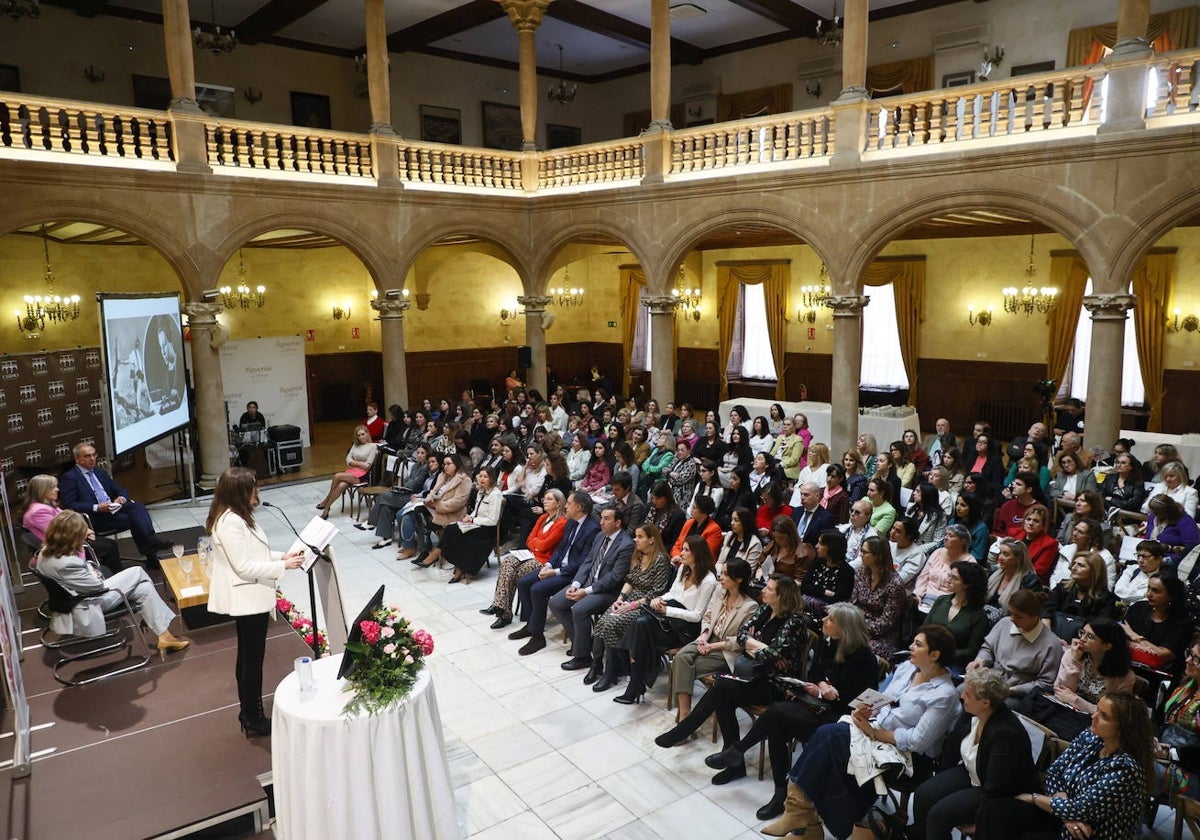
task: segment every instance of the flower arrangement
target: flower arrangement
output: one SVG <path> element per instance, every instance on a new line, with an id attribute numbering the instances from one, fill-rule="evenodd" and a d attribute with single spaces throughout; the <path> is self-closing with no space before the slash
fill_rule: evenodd
<path id="1" fill-rule="evenodd" d="M 299 635 L 311 649 L 313 642 L 313 622 L 295 607 L 294 603 L 284 597 L 282 592 L 276 589 L 276 609 Z M 324 631 L 317 631 L 318 657 L 326 657 L 330 654 L 327 637 Z"/>
<path id="2" fill-rule="evenodd" d="M 434 651 L 433 637 L 423 629 L 414 629 L 395 607 L 382 606 L 373 611 L 369 618 L 359 621 L 361 640 L 347 642 L 347 651 L 355 667 L 347 678 L 352 698 L 343 711 L 348 716 L 363 711 L 373 713 L 399 702 L 408 694 L 424 664 L 424 658 Z"/>

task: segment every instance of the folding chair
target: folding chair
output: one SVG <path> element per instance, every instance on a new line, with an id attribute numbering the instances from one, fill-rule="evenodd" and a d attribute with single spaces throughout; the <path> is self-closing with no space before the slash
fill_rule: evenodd
<path id="1" fill-rule="evenodd" d="M 376 461 L 372 468 L 370 485 L 357 488 L 357 497 L 360 502 L 365 502 L 365 511 L 368 515 L 378 496 L 392 489 L 395 482 L 401 459 L 394 455 L 387 455 L 382 457 L 377 457 Z M 359 513 L 363 513 L 361 503 Z M 356 521 L 360 518 L 356 516 Z"/>

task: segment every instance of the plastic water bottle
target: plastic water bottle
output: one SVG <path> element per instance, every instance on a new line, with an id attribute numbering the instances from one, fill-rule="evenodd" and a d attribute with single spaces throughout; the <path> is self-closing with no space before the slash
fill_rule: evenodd
<path id="1" fill-rule="evenodd" d="M 312 658 L 307 655 L 294 659 L 294 669 L 297 675 L 299 686 L 299 695 L 302 702 L 306 702 L 312 699 L 316 693 L 316 688 L 312 665 Z"/>

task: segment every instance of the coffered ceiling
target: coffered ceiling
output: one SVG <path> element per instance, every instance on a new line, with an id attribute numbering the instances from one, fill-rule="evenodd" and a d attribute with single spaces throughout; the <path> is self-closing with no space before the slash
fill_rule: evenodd
<path id="1" fill-rule="evenodd" d="M 592 82 L 644 71 L 649 62 L 650 0 L 552 0 L 537 36 L 537 63 L 545 75 L 559 74 L 559 44 L 563 47 L 564 76 L 570 80 Z M 814 37 L 818 20 L 844 13 L 844 0 L 672 0 L 673 60 L 677 63 L 698 63 L 710 57 L 788 39 Z M 517 38 L 497 0 L 385 0 L 391 52 L 415 51 L 496 66 L 516 67 Z M 223 28 L 233 28 L 244 44 L 271 43 L 349 56 L 364 52 L 363 0 L 215 0 L 215 18 Z M 70 8 L 87 17 L 101 14 L 161 22 L 161 0 L 43 0 L 50 4 Z M 871 20 L 879 20 L 970 0 L 869 0 Z M 205 25 L 213 19 L 213 0 L 191 0 L 192 22 Z"/>

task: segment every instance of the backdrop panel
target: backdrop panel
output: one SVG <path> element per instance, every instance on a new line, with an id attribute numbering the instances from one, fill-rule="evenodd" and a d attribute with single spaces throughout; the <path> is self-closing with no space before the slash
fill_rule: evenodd
<path id="1" fill-rule="evenodd" d="M 295 425 L 301 429 L 301 440 L 307 445 L 309 441 L 308 405 L 305 360 L 305 342 L 303 336 L 271 337 L 226 342 L 220 350 L 223 387 L 231 424 L 236 424 L 249 401 L 255 401 L 270 425 Z"/>

